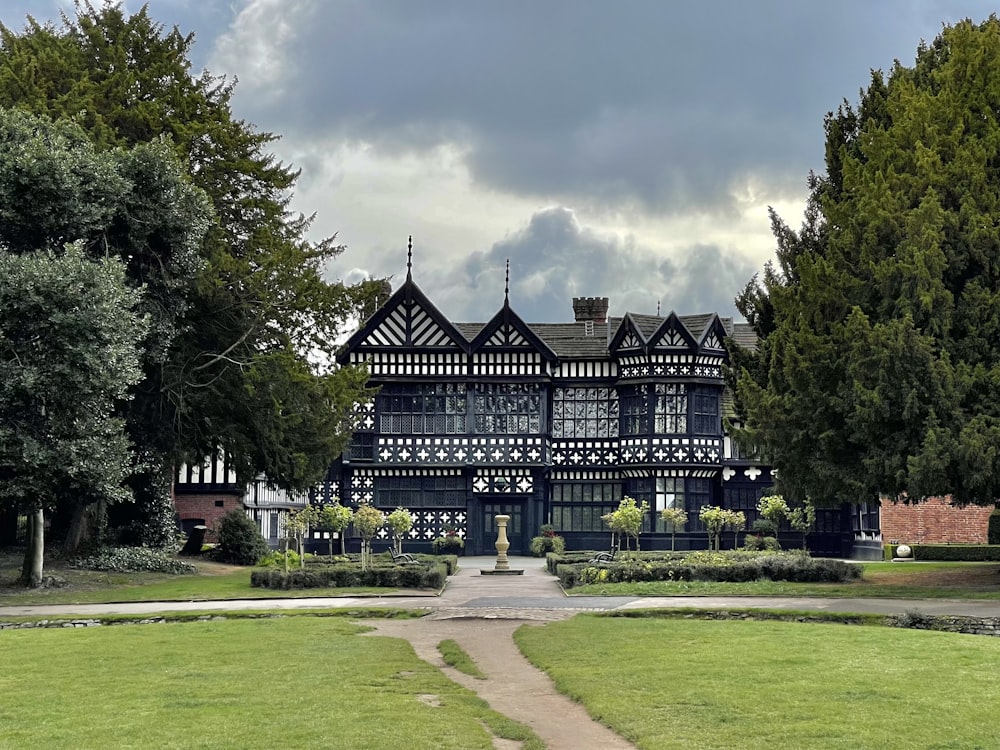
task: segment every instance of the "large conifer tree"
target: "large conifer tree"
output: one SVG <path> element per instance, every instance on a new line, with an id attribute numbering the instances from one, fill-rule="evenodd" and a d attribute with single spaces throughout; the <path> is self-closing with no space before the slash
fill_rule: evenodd
<path id="1" fill-rule="evenodd" d="M 759 350 L 751 355 L 736 353 L 739 402 L 747 424 L 742 437 L 757 446 L 776 468 L 785 494 L 822 501 L 874 500 L 879 494 L 916 499 L 949 494 L 959 503 L 992 504 L 1000 495 L 1000 21 L 994 16 L 979 25 L 968 20 L 947 28 L 929 45 L 920 44 L 913 66 L 895 65 L 887 76 L 876 72 L 855 107 L 846 102 L 826 119 L 826 174 L 810 178 L 811 195 L 802 228 L 796 233 L 773 215 L 778 259 L 737 298 L 738 307 L 759 334 Z"/>

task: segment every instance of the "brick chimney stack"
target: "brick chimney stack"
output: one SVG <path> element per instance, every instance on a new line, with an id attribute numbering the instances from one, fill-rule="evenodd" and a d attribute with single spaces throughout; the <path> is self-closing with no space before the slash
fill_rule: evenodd
<path id="1" fill-rule="evenodd" d="M 575 318 L 575 322 L 590 322 L 603 324 L 607 322 L 607 318 L 609 306 L 609 297 L 577 297 L 573 299 L 573 306 Z"/>

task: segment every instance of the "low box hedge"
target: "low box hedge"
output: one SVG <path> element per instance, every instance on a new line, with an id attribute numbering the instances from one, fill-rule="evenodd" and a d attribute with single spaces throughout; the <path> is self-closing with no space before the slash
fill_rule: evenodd
<path id="1" fill-rule="evenodd" d="M 910 544 L 913 560 L 934 561 L 977 562 L 995 562 L 1000 561 L 1000 545 L 968 544 Z M 886 559 L 890 560 L 896 557 L 896 550 L 899 544 L 889 544 L 884 546 Z"/>
<path id="2" fill-rule="evenodd" d="M 861 567 L 844 561 L 822 558 L 813 558 L 800 553 L 755 553 L 732 551 L 712 553 L 700 552 L 673 555 L 670 559 L 651 560 L 627 559 L 608 564 L 590 564 L 586 562 L 564 562 L 556 564 L 556 574 L 565 589 L 593 583 L 624 583 L 652 581 L 682 581 L 743 582 L 762 580 L 798 582 L 841 582 L 861 578 Z"/>
<path id="3" fill-rule="evenodd" d="M 427 563 L 404 565 L 387 565 L 377 564 L 362 572 L 359 564 L 349 563 L 334 565 L 310 565 L 303 569 L 295 569 L 286 573 L 280 569 L 259 569 L 251 571 L 251 586 L 284 590 L 293 589 L 362 587 L 425 589 L 439 589 L 444 586 L 447 575 L 447 565 L 439 561 Z"/>

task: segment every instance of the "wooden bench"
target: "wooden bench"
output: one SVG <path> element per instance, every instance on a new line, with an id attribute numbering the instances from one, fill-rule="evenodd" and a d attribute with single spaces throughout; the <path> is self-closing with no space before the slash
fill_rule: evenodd
<path id="1" fill-rule="evenodd" d="M 609 551 L 602 551 L 595 554 L 592 558 L 588 560 L 588 563 L 607 563 L 614 562 L 618 549 L 616 546 Z"/>
<path id="2" fill-rule="evenodd" d="M 394 564 L 400 565 L 409 564 L 415 564 L 419 562 L 414 556 L 408 553 L 397 553 L 393 547 L 389 547 L 389 552 Z"/>

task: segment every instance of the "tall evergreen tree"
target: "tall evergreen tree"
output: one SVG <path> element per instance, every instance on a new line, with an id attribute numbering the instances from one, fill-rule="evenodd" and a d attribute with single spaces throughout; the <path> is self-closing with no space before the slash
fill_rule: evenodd
<path id="1" fill-rule="evenodd" d="M 778 258 L 737 297 L 737 306 L 759 334 L 758 351 L 736 355 L 739 404 L 746 422 L 743 439 L 756 445 L 776 467 L 784 493 L 796 499 L 858 501 L 884 496 L 916 500 L 949 493 L 957 503 L 992 504 L 1000 495 L 1000 70 L 1000 21 L 993 16 L 978 25 L 968 20 L 946 28 L 930 45 L 920 44 L 913 67 L 896 63 L 887 77 L 876 71 L 856 107 L 846 103 L 826 118 L 826 174 L 810 178 L 810 198 L 802 228 L 797 233 L 773 216 Z"/>
<path id="2" fill-rule="evenodd" d="M 277 138 L 233 117 L 230 105 L 234 85 L 207 72 L 192 77 L 188 55 L 194 37 L 156 23 L 145 8 L 129 16 L 120 4 L 100 6 L 77 2 L 74 18 L 64 14 L 59 26 L 29 20 L 22 33 L 0 28 L 0 104 L 77 122 L 101 151 L 165 139 L 184 163 L 192 183 L 208 194 L 216 218 L 199 249 L 201 264 L 165 357 L 146 371 L 128 415 L 132 436 L 165 471 L 174 461 L 198 459 L 219 447 L 227 453 L 244 480 L 262 471 L 281 486 L 302 489 L 318 480 L 349 439 L 353 403 L 365 396 L 365 372 L 351 368 L 333 370 L 310 361 L 311 351 L 331 352 L 350 317 L 370 292 L 371 283 L 351 287 L 324 280 L 324 265 L 344 250 L 331 238 L 314 243 L 306 237 L 311 218 L 289 213 L 289 201 L 298 173 L 275 159 L 266 148 Z M 163 508 L 162 472 L 147 481 L 146 504 Z M 151 244 L 145 257 L 155 266 L 158 248 Z"/>

